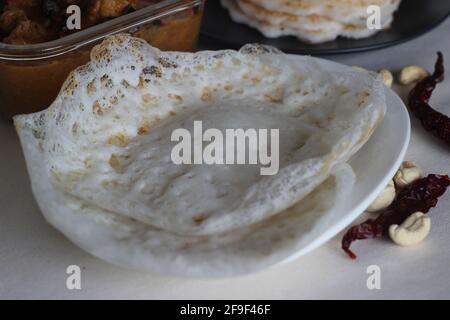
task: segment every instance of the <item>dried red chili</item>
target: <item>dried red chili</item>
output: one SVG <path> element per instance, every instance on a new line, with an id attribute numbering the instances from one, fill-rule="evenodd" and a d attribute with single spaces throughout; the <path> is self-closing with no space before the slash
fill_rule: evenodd
<path id="1" fill-rule="evenodd" d="M 358 225 L 351 227 L 344 236 L 342 240 L 342 248 L 352 259 L 356 259 L 356 254 L 349 249 L 353 241 L 380 237 L 388 231 L 390 225 L 395 224 L 400 224 L 410 215 L 418 211 L 426 213 L 432 208 L 436 206 L 439 197 L 442 196 L 450 185 L 450 177 L 446 175 L 435 175 L 431 174 L 426 177 L 415 181 L 400 192 L 393 203 L 386 209 L 375 219 L 370 219 Z"/>
<path id="2" fill-rule="evenodd" d="M 434 109 L 428 104 L 436 85 L 444 80 L 444 64 L 442 52 L 438 52 L 438 58 L 435 67 L 434 73 L 418 83 L 411 91 L 408 98 L 408 104 L 411 111 L 421 122 L 425 129 L 444 141 L 450 145 L 450 118 Z"/>

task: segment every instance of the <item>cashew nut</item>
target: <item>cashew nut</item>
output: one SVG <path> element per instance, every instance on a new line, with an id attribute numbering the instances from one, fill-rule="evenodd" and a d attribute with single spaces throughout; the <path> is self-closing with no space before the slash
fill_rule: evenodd
<path id="1" fill-rule="evenodd" d="M 389 70 L 385 69 L 381 69 L 379 72 L 379 74 L 381 77 L 384 84 L 388 87 L 392 87 L 393 82 L 394 78 L 392 74 Z"/>
<path id="2" fill-rule="evenodd" d="M 416 212 L 408 217 L 400 226 L 395 224 L 389 227 L 389 235 L 393 242 L 401 246 L 409 246 L 414 245 L 419 243 L 425 239 L 429 233 L 431 228 L 431 219 L 423 214 L 422 212 Z"/>
<path id="3" fill-rule="evenodd" d="M 418 81 L 422 80 L 428 76 L 430 74 L 425 69 L 419 66 L 411 65 L 413 66 L 408 66 L 402 69 L 399 76 L 399 82 L 403 85 L 408 85 Z"/>
<path id="4" fill-rule="evenodd" d="M 394 187 L 394 182 L 391 180 L 385 188 L 378 196 L 373 202 L 366 210 L 368 212 L 376 212 L 386 208 L 392 203 L 395 198 L 396 194 L 395 185 Z"/>
<path id="5" fill-rule="evenodd" d="M 405 162 L 404 161 L 395 175 L 394 178 L 395 185 L 399 188 L 402 188 L 408 185 L 414 181 L 422 177 L 422 171 L 414 162 L 406 161 Z"/>

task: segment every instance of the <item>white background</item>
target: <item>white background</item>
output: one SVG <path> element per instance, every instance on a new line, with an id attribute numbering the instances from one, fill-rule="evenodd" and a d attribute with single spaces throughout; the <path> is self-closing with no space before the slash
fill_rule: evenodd
<path id="1" fill-rule="evenodd" d="M 22 154 L 17 137 L 11 124 L 0 119 L 0 298 L 53 298 L 74 299 L 85 298 L 216 299 L 333 299 L 450 298 L 450 191 L 441 199 L 437 208 L 431 211 L 432 232 L 425 242 L 414 248 L 399 248 L 387 240 L 362 241 L 353 246 L 359 255 L 358 261 L 349 260 L 340 249 L 341 234 L 313 252 L 287 265 L 278 266 L 250 276 L 220 280 L 188 279 L 168 277 L 125 270 L 105 263 L 89 255 L 69 242 L 65 237 L 46 223 L 38 209 L 32 196 Z M 437 88 L 432 100 L 432 105 L 450 115 L 450 19 L 443 24 L 426 35 L 405 44 L 390 48 L 364 53 L 327 57 L 335 61 L 376 70 L 382 67 L 397 70 L 407 64 L 417 64 L 432 70 L 438 49 L 446 56 L 447 80 Z M 413 120 L 412 139 L 407 158 L 420 164 L 426 173 L 437 173 L 448 174 L 450 170 L 450 148 L 424 132 L 417 122 Z M 67 266 L 73 264 L 82 266 L 82 291 L 68 291 L 65 286 Z M 366 268 L 373 263 L 381 267 L 381 290 L 368 290 L 366 286 Z"/>

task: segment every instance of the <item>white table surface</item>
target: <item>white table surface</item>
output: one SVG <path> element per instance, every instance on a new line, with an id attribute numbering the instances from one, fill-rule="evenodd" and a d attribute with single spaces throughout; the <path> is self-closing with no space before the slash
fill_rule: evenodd
<path id="1" fill-rule="evenodd" d="M 359 254 L 358 260 L 353 261 L 346 257 L 340 249 L 341 234 L 313 252 L 289 264 L 275 267 L 250 276 L 220 280 L 176 278 L 130 271 L 113 266 L 89 255 L 74 245 L 44 220 L 32 196 L 24 161 L 17 137 L 11 124 L 0 119 L 0 263 L 0 297 L 9 299 L 30 298 L 91 299 L 95 298 L 114 299 L 349 299 L 450 298 L 450 191 L 441 199 L 437 207 L 431 212 L 432 232 L 425 242 L 413 248 L 401 248 L 386 240 L 379 240 L 359 242 L 353 247 Z M 407 64 L 418 64 L 431 70 L 434 64 L 436 50 L 442 50 L 447 58 L 448 79 L 436 89 L 432 102 L 440 110 L 450 114 L 450 18 L 444 24 L 422 37 L 398 46 L 370 52 L 327 57 L 333 60 L 350 65 L 356 65 L 375 70 L 382 67 L 397 70 Z M 426 173 L 439 173 L 448 174 L 450 170 L 450 149 L 426 133 L 417 122 L 413 120 L 412 138 L 407 158 L 420 164 Z M 78 265 L 82 268 L 81 277 L 81 290 L 67 290 L 66 285 L 66 268 L 70 265 Z M 369 290 L 366 285 L 368 265 L 378 265 L 381 270 L 381 290 Z"/>

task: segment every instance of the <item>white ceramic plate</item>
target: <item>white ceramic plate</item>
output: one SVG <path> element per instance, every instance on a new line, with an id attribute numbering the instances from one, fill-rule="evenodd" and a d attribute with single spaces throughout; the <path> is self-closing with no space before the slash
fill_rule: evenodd
<path id="1" fill-rule="evenodd" d="M 387 113 L 382 123 L 364 147 L 351 159 L 350 164 L 356 173 L 357 179 L 351 198 L 340 208 L 341 212 L 335 214 L 336 220 L 331 222 L 332 226 L 300 250 L 292 253 L 289 257 L 279 263 L 284 263 L 295 259 L 320 246 L 348 226 L 364 211 L 387 184 L 389 180 L 394 174 L 404 157 L 410 139 L 410 123 L 407 110 L 400 98 L 392 91 L 386 88 L 387 100 Z M 318 63 L 328 70 L 341 71 L 349 71 L 350 67 L 332 62 L 327 60 L 317 59 Z M 27 181 L 25 169 L 22 168 L 23 181 Z M 17 157 L 21 157 L 21 153 L 17 147 Z M 289 56 L 294 60 L 299 56 Z M 4 163 L 15 163 L 8 160 Z M 36 210 L 34 206 L 31 210 Z M 5 155 L 10 154 L 6 151 Z"/>
<path id="2" fill-rule="evenodd" d="M 333 226 L 326 231 L 301 250 L 294 253 L 281 263 L 289 262 L 301 256 L 322 245 L 352 223 L 357 218 L 358 218 L 384 188 L 396 172 L 404 158 L 410 139 L 411 126 L 408 112 L 403 102 L 394 91 L 386 87 L 386 96 L 387 110 L 385 118 L 380 126 L 365 145 L 361 149 L 349 162 L 355 172 L 357 179 L 352 193 L 349 199 L 340 209 L 342 212 L 334 214 L 337 220 L 332 222 Z M 328 70 L 335 71 L 348 71 L 351 67 L 323 59 L 315 58 L 321 66 Z M 296 55 L 290 55 L 291 59 L 296 59 Z"/>

